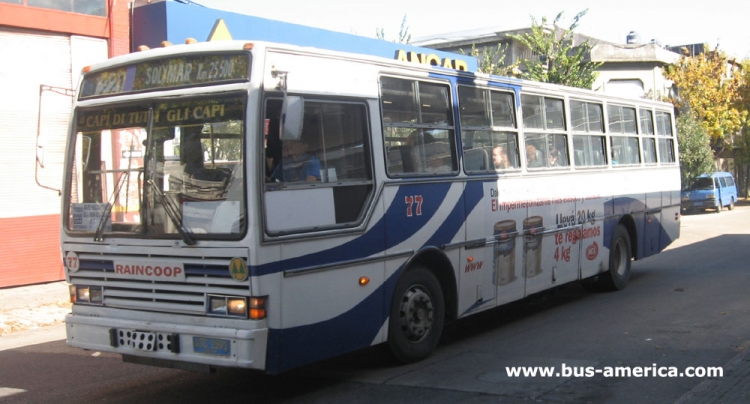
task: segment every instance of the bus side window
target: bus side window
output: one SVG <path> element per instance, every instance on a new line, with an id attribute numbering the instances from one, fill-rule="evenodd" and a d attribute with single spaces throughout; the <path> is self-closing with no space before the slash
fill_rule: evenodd
<path id="1" fill-rule="evenodd" d="M 312 231 L 326 228 L 357 225 L 362 220 L 373 190 L 368 123 L 366 106 L 360 102 L 348 102 L 308 99 L 305 104 L 304 120 L 301 138 L 297 141 L 281 141 L 282 156 L 279 168 L 270 171 L 270 163 L 266 168 L 266 173 L 272 173 L 265 195 L 266 229 L 272 234 Z M 390 164 L 395 167 L 398 156 L 402 158 L 401 150 L 390 149 L 388 153 Z M 275 133 L 269 133 L 266 140 L 266 156 L 272 155 L 271 140 Z M 296 153 L 287 147 L 296 147 L 304 142 L 304 153 Z M 304 200 L 304 209 L 299 209 L 299 202 Z M 300 161 L 307 165 L 304 169 Z M 309 161 L 315 161 L 314 167 Z M 317 177 L 313 182 L 311 176 Z"/>

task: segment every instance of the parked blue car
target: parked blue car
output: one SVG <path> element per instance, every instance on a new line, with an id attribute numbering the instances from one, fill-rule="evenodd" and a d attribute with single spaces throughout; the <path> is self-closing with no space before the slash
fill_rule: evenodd
<path id="1" fill-rule="evenodd" d="M 710 175 L 705 174 L 695 179 L 691 186 L 687 189 L 682 191 L 681 196 L 681 206 L 683 210 L 696 210 L 715 209 L 718 214 L 725 206 L 731 211 L 734 207 L 738 197 L 735 181 L 731 173 L 725 172 L 716 172 Z"/>

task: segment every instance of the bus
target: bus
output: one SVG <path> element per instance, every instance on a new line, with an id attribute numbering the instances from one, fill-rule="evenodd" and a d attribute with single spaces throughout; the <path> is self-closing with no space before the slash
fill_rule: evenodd
<path id="1" fill-rule="evenodd" d="M 85 68 L 77 94 L 67 147 L 62 208 L 61 251 L 73 306 L 65 321 L 68 346 L 120 354 L 125 362 L 198 371 L 230 366 L 275 374 L 381 343 L 401 362 L 421 361 L 435 351 L 445 324 L 571 282 L 581 281 L 590 288 L 616 290 L 627 287 L 632 262 L 659 253 L 680 235 L 680 181 L 673 107 L 665 103 L 451 69 L 449 62 L 432 65 L 269 42 L 223 41 L 170 46 L 122 56 Z"/>

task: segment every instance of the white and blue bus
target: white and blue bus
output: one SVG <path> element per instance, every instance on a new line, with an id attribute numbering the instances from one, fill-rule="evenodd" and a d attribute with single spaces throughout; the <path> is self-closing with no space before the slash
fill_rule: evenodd
<path id="1" fill-rule="evenodd" d="M 672 105 L 663 103 L 456 70 L 449 60 L 423 64 L 274 43 L 228 41 L 171 46 L 123 56 L 86 68 L 77 96 L 66 157 L 61 239 L 67 281 L 71 284 L 72 313 L 65 318 L 69 346 L 121 354 L 129 362 L 194 370 L 227 367 L 250 368 L 273 374 L 385 342 L 397 358 L 405 363 L 428 357 L 438 344 L 444 324 L 573 281 L 617 291 L 627 285 L 632 262 L 660 252 L 680 235 L 680 180 Z"/>

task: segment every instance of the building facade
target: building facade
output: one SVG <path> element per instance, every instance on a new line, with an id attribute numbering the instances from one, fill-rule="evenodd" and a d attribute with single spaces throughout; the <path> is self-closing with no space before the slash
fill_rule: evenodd
<path id="1" fill-rule="evenodd" d="M 642 44 L 635 33 L 631 32 L 624 44 L 612 43 L 575 32 L 572 37 L 573 47 L 587 41 L 593 46 L 587 60 L 602 63 L 598 70 L 599 75 L 591 89 L 611 93 L 656 99 L 669 95 L 672 83 L 663 77 L 663 68 L 679 59 L 679 54 L 663 48 L 654 42 Z M 504 52 L 504 62 L 506 66 L 525 60 L 535 61 L 540 59 L 529 48 L 508 35 L 522 35 L 532 32 L 530 27 L 514 29 L 485 29 L 442 34 L 416 39 L 412 44 L 446 51 L 470 53 L 473 44 L 480 52 L 484 49 L 494 50 L 499 46 Z M 559 38 L 563 31 L 558 27 L 550 27 L 549 31 L 556 30 Z"/>
<path id="2" fill-rule="evenodd" d="M 0 0 L 0 52 L 4 61 L 0 65 L 0 87 L 4 95 L 0 100 L 0 164 L 5 175 L 0 177 L 0 232 L 3 240 L 0 244 L 0 287 L 64 280 L 59 242 L 60 224 L 60 199 L 58 191 L 62 185 L 62 164 L 72 102 L 81 69 L 85 66 L 112 56 L 130 52 L 130 17 L 129 2 L 113 0 Z"/>

